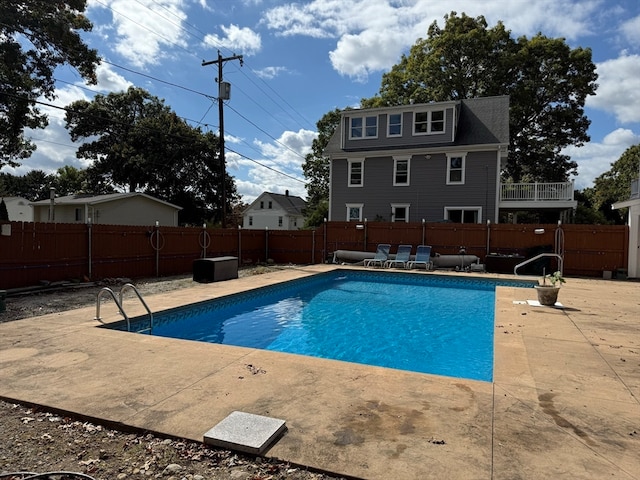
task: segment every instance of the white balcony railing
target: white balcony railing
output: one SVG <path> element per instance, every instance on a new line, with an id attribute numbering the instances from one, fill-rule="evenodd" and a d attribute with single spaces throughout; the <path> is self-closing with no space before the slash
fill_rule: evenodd
<path id="1" fill-rule="evenodd" d="M 501 183 L 501 189 L 500 200 L 510 202 L 514 201 L 541 202 L 566 201 L 574 201 L 574 182 L 535 183 Z"/>

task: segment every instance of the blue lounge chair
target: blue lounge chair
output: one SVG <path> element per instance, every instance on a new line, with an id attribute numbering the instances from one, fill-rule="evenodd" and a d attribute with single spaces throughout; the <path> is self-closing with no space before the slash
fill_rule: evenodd
<path id="1" fill-rule="evenodd" d="M 399 245 L 396 255 L 394 259 L 388 259 L 385 263 L 385 267 L 388 268 L 401 266 L 402 268 L 406 268 L 407 262 L 409 262 L 411 252 L 412 248 L 412 245 Z"/>
<path id="2" fill-rule="evenodd" d="M 406 268 L 412 269 L 411 268 L 424 266 L 426 270 L 431 270 L 432 266 L 432 263 L 430 259 L 431 250 L 431 246 L 424 245 L 420 245 L 417 247 L 415 259 L 406 263 Z"/>
<path id="3" fill-rule="evenodd" d="M 382 267 L 387 260 L 390 250 L 390 244 L 378 244 L 375 255 L 373 258 L 362 260 L 365 267 L 375 266 L 377 265 Z"/>

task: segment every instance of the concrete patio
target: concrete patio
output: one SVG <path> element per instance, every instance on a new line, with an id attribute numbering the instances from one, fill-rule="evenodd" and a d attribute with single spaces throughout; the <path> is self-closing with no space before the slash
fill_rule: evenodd
<path id="1" fill-rule="evenodd" d="M 95 307 L 0 324 L 0 398 L 32 403 L 102 421 L 200 441 L 205 433 L 234 410 L 286 420 L 288 430 L 264 455 L 343 475 L 369 479 L 570 479 L 640 478 L 640 282 L 569 278 L 559 295 L 565 309 L 531 306 L 525 302 L 536 298 L 533 289 L 498 287 L 496 303 L 494 383 L 435 376 L 251 349 L 131 334 L 96 327 Z M 195 284 L 190 288 L 144 298 L 154 311 L 322 272 L 336 266 L 316 265 L 210 284 Z M 108 322 L 122 319 L 111 301 L 103 304 L 102 317 Z M 134 314 L 142 312 L 135 301 L 129 300 L 125 307 Z"/>

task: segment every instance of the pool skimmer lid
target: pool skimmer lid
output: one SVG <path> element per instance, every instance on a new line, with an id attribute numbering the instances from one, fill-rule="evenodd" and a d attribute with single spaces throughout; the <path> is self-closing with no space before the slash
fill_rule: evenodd
<path id="1" fill-rule="evenodd" d="M 284 420 L 242 412 L 234 411 L 204 434 L 204 443 L 215 446 L 255 454 L 262 454 L 280 434 L 286 430 L 286 425 Z"/>

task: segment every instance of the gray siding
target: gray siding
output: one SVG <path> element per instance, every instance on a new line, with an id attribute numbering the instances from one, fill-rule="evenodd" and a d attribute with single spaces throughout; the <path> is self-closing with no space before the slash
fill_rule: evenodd
<path id="1" fill-rule="evenodd" d="M 331 183 L 332 195 L 330 218 L 336 221 L 346 221 L 346 203 L 363 203 L 363 218 L 373 221 L 376 217 L 380 217 L 385 221 L 391 221 L 391 204 L 409 204 L 409 222 L 420 222 L 423 218 L 428 222 L 441 221 L 444 217 L 444 207 L 482 207 L 482 223 L 488 219 L 494 222 L 497 169 L 497 151 L 469 152 L 466 157 L 465 174 L 465 183 L 461 185 L 446 185 L 447 158 L 445 154 L 431 154 L 430 159 L 423 155 L 414 155 L 410 160 L 410 186 L 393 186 L 393 157 L 365 157 L 364 168 L 364 185 L 360 187 L 348 187 L 348 163 L 346 158 L 337 158 L 332 161 Z"/>
<path id="2" fill-rule="evenodd" d="M 349 139 L 351 117 L 374 116 L 365 110 L 353 110 L 345 114 L 342 127 L 344 146 L 344 151 L 352 151 L 386 149 L 396 149 L 453 144 L 455 131 L 453 123 L 455 118 L 454 107 L 445 108 L 445 125 L 444 132 L 438 134 L 418 135 L 413 135 L 413 119 L 414 111 L 425 111 L 429 109 L 422 106 L 416 106 L 415 110 L 394 113 L 403 113 L 402 137 L 387 137 L 387 127 L 388 113 L 378 113 L 378 138 L 371 138 Z M 433 110 L 444 110 L 436 108 Z"/>

